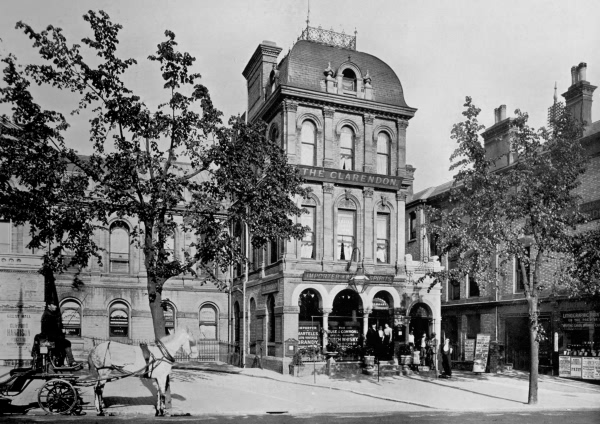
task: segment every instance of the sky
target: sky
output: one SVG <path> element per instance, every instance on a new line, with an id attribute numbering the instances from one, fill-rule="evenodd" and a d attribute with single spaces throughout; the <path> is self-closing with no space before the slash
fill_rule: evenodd
<path id="1" fill-rule="evenodd" d="M 560 95 L 571 85 L 570 67 L 587 62 L 587 80 L 594 85 L 600 84 L 600 3 L 596 0 L 559 1 L 523 0 L 484 1 L 478 0 L 423 0 L 417 1 L 311 0 L 310 5 L 310 25 L 347 33 L 357 32 L 357 50 L 373 54 L 391 66 L 401 80 L 407 105 L 418 109 L 407 130 L 407 162 L 416 168 L 414 192 L 451 180 L 449 157 L 456 146 L 449 136 L 453 124 L 461 121 L 465 96 L 470 96 L 481 110 L 480 122 L 488 127 L 494 124 L 494 108 L 506 104 L 509 117 L 518 109 L 529 113 L 532 127 L 546 125 L 547 108 L 552 104 L 555 81 Z M 103 10 L 124 27 L 120 36 L 120 56 L 137 58 L 139 64 L 127 77 L 127 82 L 150 107 L 166 100 L 157 66 L 146 60 L 164 38 L 166 28 L 174 32 L 180 48 L 197 58 L 195 70 L 202 74 L 202 83 L 209 88 L 215 106 L 224 112 L 224 117 L 244 113 L 246 105 L 246 82 L 241 73 L 259 43 L 268 39 L 283 48 L 280 60 L 293 45 L 306 25 L 308 0 L 128 0 L 28 1 L 3 1 L 0 10 L 0 55 L 14 53 L 23 64 L 37 59 L 31 41 L 14 26 L 19 19 L 40 31 L 49 24 L 61 27 L 72 44 L 91 34 L 82 17 L 88 10 Z M 83 154 L 90 153 L 86 116 L 68 117 L 71 127 L 66 136 L 67 143 Z M 74 108 L 76 97 L 48 90 L 36 90 L 42 106 L 67 112 Z M 593 121 L 600 119 L 599 90 L 594 94 Z"/>

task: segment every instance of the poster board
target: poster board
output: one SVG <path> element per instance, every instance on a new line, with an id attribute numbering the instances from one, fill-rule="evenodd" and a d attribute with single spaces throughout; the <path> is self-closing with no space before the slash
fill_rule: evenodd
<path id="1" fill-rule="evenodd" d="M 309 347 L 320 346 L 320 323 L 316 322 L 309 322 L 303 321 L 299 323 L 298 332 L 298 348 L 305 348 Z"/>
<path id="2" fill-rule="evenodd" d="M 582 379 L 594 379 L 595 367 L 595 359 L 597 358 L 591 357 L 584 357 L 580 359 L 582 359 L 581 374 Z"/>
<path id="3" fill-rule="evenodd" d="M 559 359 L 559 377 L 570 377 L 571 367 L 571 358 L 568 356 L 560 356 Z"/>
<path id="4" fill-rule="evenodd" d="M 0 343 L 0 356 L 4 359 L 31 359 L 31 349 L 33 345 L 33 340 L 35 336 L 40 330 L 40 315 L 42 314 L 15 308 L 10 310 L 4 310 L 0 312 L 0 333 L 2 336 L 2 343 Z"/>
<path id="5" fill-rule="evenodd" d="M 581 378 L 582 376 L 582 357 L 571 357 L 571 366 L 570 377 Z"/>
<path id="6" fill-rule="evenodd" d="M 337 343 L 340 347 L 344 348 L 348 348 L 353 347 L 357 345 L 360 332 L 360 328 L 357 326 L 340 326 L 336 327 L 330 328 L 328 337 L 330 341 Z"/>
<path id="7" fill-rule="evenodd" d="M 475 343 L 475 339 L 465 339 L 464 342 L 464 361 L 473 361 L 474 359 Z"/>
<path id="8" fill-rule="evenodd" d="M 491 336 L 488 334 L 477 334 L 476 339 L 475 349 L 473 363 L 473 372 L 481 373 L 485 372 L 487 366 L 487 362 L 489 353 L 489 348 Z"/>

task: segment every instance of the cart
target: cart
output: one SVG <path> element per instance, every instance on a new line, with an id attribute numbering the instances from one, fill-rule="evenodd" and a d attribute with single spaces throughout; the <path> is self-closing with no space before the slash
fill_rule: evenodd
<path id="1" fill-rule="evenodd" d="M 32 367 L 15 368 L 10 371 L 10 378 L 0 384 L 0 397 L 13 397 L 22 393 L 33 380 L 45 380 L 46 382 L 38 393 L 38 405 L 48 414 L 80 414 L 82 410 L 82 405 L 79 387 L 93 385 L 96 381 L 80 380 L 81 376 L 74 373 L 82 369 L 82 365 L 70 366 L 62 366 L 60 357 L 55 355 L 53 342 L 41 340 L 38 346 L 34 347 L 34 357 Z"/>

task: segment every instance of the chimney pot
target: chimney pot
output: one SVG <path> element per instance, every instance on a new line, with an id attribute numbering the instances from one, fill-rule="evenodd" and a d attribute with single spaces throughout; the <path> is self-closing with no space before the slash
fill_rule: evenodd
<path id="1" fill-rule="evenodd" d="M 502 121 L 506 119 L 506 105 L 501 105 L 498 110 L 499 110 L 499 120 Z"/>
<path id="2" fill-rule="evenodd" d="M 577 68 L 578 72 L 578 81 L 587 81 L 586 78 L 587 64 L 583 62 L 579 64 Z"/>
<path id="3" fill-rule="evenodd" d="M 578 73 L 576 65 L 571 67 L 572 85 L 575 85 L 578 81 Z"/>

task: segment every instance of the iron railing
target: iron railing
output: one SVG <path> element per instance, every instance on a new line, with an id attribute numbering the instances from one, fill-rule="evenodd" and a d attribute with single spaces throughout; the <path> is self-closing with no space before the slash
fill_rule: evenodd
<path id="1" fill-rule="evenodd" d="M 312 41 L 331 46 L 343 48 L 352 50 L 356 50 L 356 35 L 352 36 L 344 33 L 339 33 L 332 30 L 326 30 L 319 27 L 318 28 L 307 26 L 303 31 L 298 40 L 305 40 Z"/>

